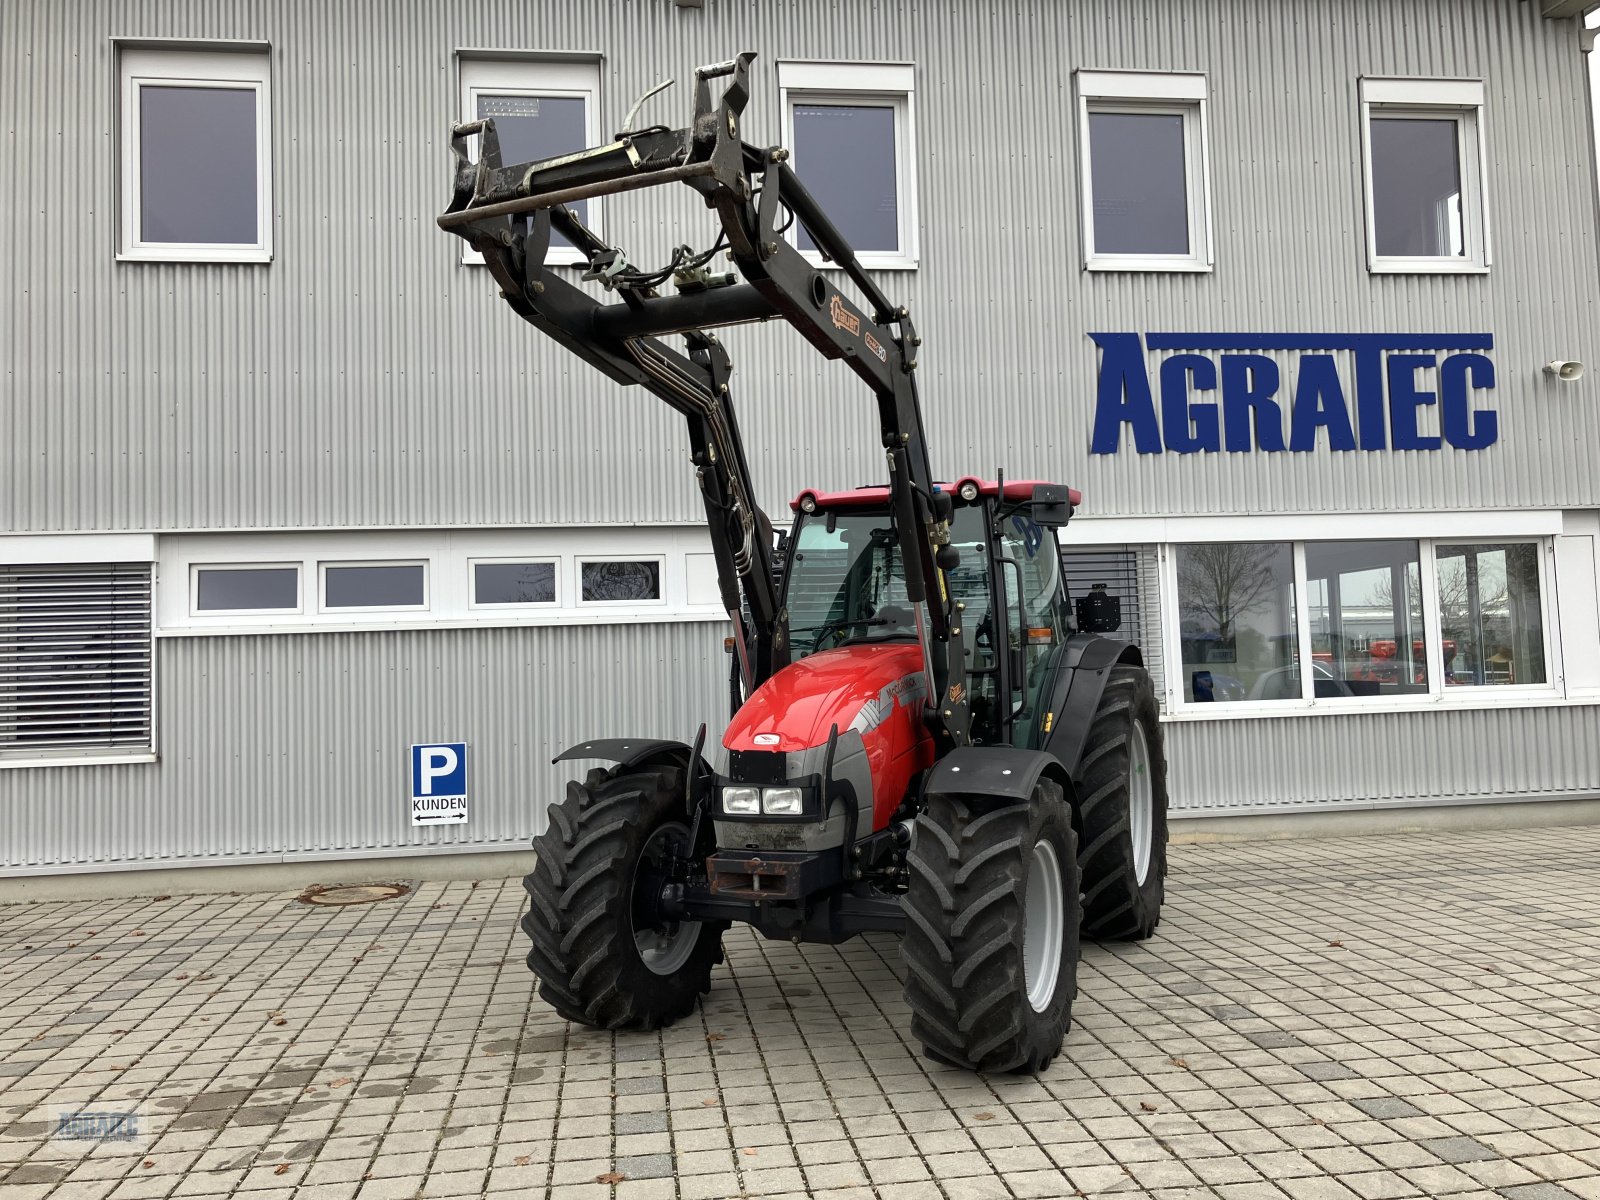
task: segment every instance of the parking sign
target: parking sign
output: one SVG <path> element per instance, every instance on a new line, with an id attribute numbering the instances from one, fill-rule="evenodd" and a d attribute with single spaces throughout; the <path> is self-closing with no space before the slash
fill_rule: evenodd
<path id="1" fill-rule="evenodd" d="M 466 823 L 468 819 L 466 774 L 467 756 L 465 743 L 441 743 L 437 744 L 413 744 L 411 748 L 411 817 L 414 826 Z"/>

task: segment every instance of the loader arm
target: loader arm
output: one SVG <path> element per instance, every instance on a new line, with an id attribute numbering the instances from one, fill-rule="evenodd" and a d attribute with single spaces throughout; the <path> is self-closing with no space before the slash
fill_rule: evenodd
<path id="1" fill-rule="evenodd" d="M 788 661 L 785 624 L 773 579 L 771 525 L 759 508 L 730 390 L 731 362 L 712 329 L 777 318 L 790 322 L 825 358 L 843 359 L 873 392 L 888 470 L 890 497 L 928 677 L 928 721 L 952 746 L 971 744 L 969 696 L 960 614 L 943 575 L 956 561 L 948 540 L 952 501 L 934 483 L 914 376 L 919 341 L 906 308 L 892 303 L 860 265 L 849 245 L 786 163 L 786 149 L 756 148 L 741 141 L 738 127 L 748 94 L 748 54 L 696 70 L 694 118 L 686 128 L 625 132 L 606 145 L 535 163 L 503 164 L 492 119 L 469 122 L 454 128 L 455 180 L 452 201 L 437 223 L 481 252 L 506 301 L 520 316 L 620 384 L 641 384 L 686 418 L 726 610 L 733 624 L 745 696 Z M 722 223 L 718 243 L 698 255 L 682 247 L 668 270 L 642 272 L 582 224 L 567 205 L 583 199 L 681 182 L 700 194 Z M 598 299 L 544 265 L 553 229 L 569 240 L 590 262 L 584 280 L 598 280 L 616 300 Z M 852 299 L 784 239 L 783 228 L 796 219 L 863 300 Z M 716 274 L 707 266 L 723 247 L 738 273 Z M 710 79 L 731 79 L 714 103 Z M 685 353 L 661 340 L 681 334 Z M 468 154 L 473 137 L 480 141 L 476 162 Z"/>

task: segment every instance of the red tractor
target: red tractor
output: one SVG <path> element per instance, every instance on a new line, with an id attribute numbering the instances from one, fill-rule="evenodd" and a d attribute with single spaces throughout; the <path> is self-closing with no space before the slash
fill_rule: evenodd
<path id="1" fill-rule="evenodd" d="M 697 70 L 692 124 L 624 131 L 604 146 L 545 161 L 503 165 L 492 119 L 457 126 L 454 198 L 439 223 L 478 250 L 515 313 L 620 384 L 644 386 L 685 417 L 733 641 L 732 716 L 719 755 L 706 752 L 704 724 L 691 742 L 610 736 L 569 748 L 556 759 L 608 760 L 549 807 L 522 921 L 541 995 L 567 1019 L 605 1029 L 654 1028 L 688 1014 L 708 987 L 729 923 L 746 922 L 768 937 L 835 944 L 867 930 L 901 934 L 913 1029 L 932 1058 L 971 1069 L 1041 1071 L 1059 1051 L 1070 1022 L 1080 938 L 1147 938 L 1161 915 L 1167 830 L 1165 763 L 1153 689 L 1136 646 L 1076 630 L 1062 585 L 1057 537 L 1080 497 L 1059 484 L 932 476 L 915 383 L 919 341 L 906 308 L 889 301 L 790 167 L 786 150 L 745 145 L 739 134 L 751 54 Z M 825 357 L 843 360 L 874 394 L 888 483 L 849 491 L 800 493 L 789 537 L 780 540 L 757 502 L 729 388 L 731 361 L 712 328 L 773 319 L 788 321 Z M 663 269 L 640 270 L 591 232 L 567 205 L 589 198 L 668 183 L 687 184 L 717 216 L 721 233 L 706 251 L 680 247 Z M 553 230 L 584 253 L 601 297 L 544 265 Z M 835 269 L 817 270 L 784 236 L 797 221 Z M 712 269 L 723 250 L 736 272 Z M 730 79 L 715 101 L 709 81 Z"/>

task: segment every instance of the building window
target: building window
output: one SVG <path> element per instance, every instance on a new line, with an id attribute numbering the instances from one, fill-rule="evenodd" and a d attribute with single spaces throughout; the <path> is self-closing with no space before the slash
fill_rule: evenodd
<path id="1" fill-rule="evenodd" d="M 251 44 L 252 49 L 200 52 L 123 47 L 119 55 L 121 119 L 121 231 L 118 257 L 129 260 L 264 263 L 272 258 L 271 146 L 268 56 Z"/>
<path id="2" fill-rule="evenodd" d="M 1482 272 L 1490 264 L 1482 123 L 1484 87 L 1480 81 L 1364 78 L 1360 83 L 1366 166 L 1367 223 L 1369 267 L 1374 272 Z"/>
<path id="3" fill-rule="evenodd" d="M 1176 547 L 1176 562 L 1184 695 L 1190 703 L 1298 700 L 1302 695 L 1297 652 L 1297 622 L 1293 547 L 1287 543 L 1216 543 Z"/>
<path id="4" fill-rule="evenodd" d="M 1425 694 L 1429 688 L 1418 543 L 1412 541 L 1308 543 L 1304 549 L 1315 695 L 1332 697 Z"/>
<path id="5" fill-rule="evenodd" d="M 780 62 L 778 67 L 784 141 L 791 151 L 791 165 L 854 251 L 863 267 L 911 269 L 918 264 L 914 144 L 914 69 L 908 64 Z M 798 249 L 819 264 L 823 261 L 808 231 L 797 222 L 789 235 Z"/>
<path id="6" fill-rule="evenodd" d="M 500 560 L 496 561 L 474 560 L 472 564 L 472 607 L 479 608 L 536 605 L 552 605 L 557 603 L 556 580 L 556 564 L 550 560 Z"/>
<path id="7" fill-rule="evenodd" d="M 1452 544 L 1436 546 L 1440 619 L 1445 683 L 1452 686 L 1542 685 L 1548 683 L 1538 545 L 1534 543 Z"/>
<path id="8" fill-rule="evenodd" d="M 300 611 L 299 582 L 299 567 L 292 564 L 260 565 L 206 565 L 195 565 L 192 570 L 193 611 L 197 614 L 214 613 L 291 613 Z"/>
<path id="9" fill-rule="evenodd" d="M 423 610 L 428 606 L 426 564 L 422 562 L 358 562 L 338 564 L 322 563 L 323 585 L 323 609 L 328 610 Z"/>
<path id="10" fill-rule="evenodd" d="M 1212 265 L 1206 132 L 1207 85 L 1205 75 L 1144 72 L 1078 71 L 1076 77 L 1079 108 L 1083 231 L 1086 269 L 1129 271 L 1207 271 Z"/>
<path id="11" fill-rule="evenodd" d="M 598 62 L 461 56 L 459 63 L 461 110 L 465 120 L 493 118 L 504 165 L 545 160 L 601 144 Z M 588 260 L 563 236 L 553 231 L 546 263 L 553 265 L 584 265 Z M 600 233 L 601 207 L 599 199 L 588 199 L 567 206 L 594 233 Z M 467 248 L 462 261 L 481 264 L 483 257 Z"/>
<path id="12" fill-rule="evenodd" d="M 151 569 L 148 563 L 72 564 L 0 566 L 0 761 L 90 757 L 153 752 L 151 622 Z"/>
<path id="13" fill-rule="evenodd" d="M 656 603 L 662 600 L 661 580 L 662 560 L 656 559 L 579 560 L 580 598 L 583 603 L 614 603 L 621 604 Z"/>
<path id="14" fill-rule="evenodd" d="M 1177 616 L 1168 633 L 1181 644 L 1183 688 L 1172 687 L 1172 700 L 1186 707 L 1230 702 L 1305 702 L 1363 709 L 1386 699 L 1403 705 L 1458 696 L 1465 701 L 1472 689 L 1518 687 L 1548 692 L 1554 677 L 1545 608 L 1544 542 L 1534 539 L 1471 543 L 1441 540 L 1387 539 L 1272 543 L 1213 543 L 1173 546 L 1167 586 Z"/>

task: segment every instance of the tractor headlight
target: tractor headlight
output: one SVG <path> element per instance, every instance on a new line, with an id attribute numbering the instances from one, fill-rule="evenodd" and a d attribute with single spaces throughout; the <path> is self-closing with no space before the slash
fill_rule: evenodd
<path id="1" fill-rule="evenodd" d="M 722 805 L 724 812 L 729 814 L 750 815 L 758 815 L 761 811 L 760 790 L 753 787 L 724 787 L 722 791 Z"/>
<path id="2" fill-rule="evenodd" d="M 789 787 L 763 789 L 762 797 L 762 810 L 767 815 L 800 815 L 803 810 L 802 792 L 799 788 Z"/>

